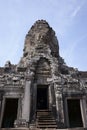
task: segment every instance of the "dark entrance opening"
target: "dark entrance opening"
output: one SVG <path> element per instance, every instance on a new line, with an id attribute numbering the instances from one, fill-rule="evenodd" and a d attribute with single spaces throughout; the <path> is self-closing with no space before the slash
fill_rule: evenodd
<path id="1" fill-rule="evenodd" d="M 44 85 L 46 86 L 42 85 L 38 85 L 40 86 L 37 86 L 37 109 L 47 109 L 48 107 L 48 86 Z"/>
<path id="2" fill-rule="evenodd" d="M 71 128 L 76 127 L 83 127 L 82 119 L 81 114 L 80 104 L 80 100 L 78 99 L 69 99 L 67 100 L 68 108 L 68 112 L 69 120 L 69 124 Z"/>
<path id="3" fill-rule="evenodd" d="M 14 127 L 14 121 L 16 120 L 17 116 L 18 100 L 19 99 L 15 99 L 7 98 L 5 102 L 5 106 L 3 118 L 2 124 L 2 128 L 10 128 Z"/>

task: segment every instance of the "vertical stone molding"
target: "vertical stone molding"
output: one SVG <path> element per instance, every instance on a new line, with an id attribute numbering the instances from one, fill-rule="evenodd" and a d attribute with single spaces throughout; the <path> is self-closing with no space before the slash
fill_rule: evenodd
<path id="1" fill-rule="evenodd" d="M 28 80 L 27 82 L 26 80 L 25 87 L 24 100 L 23 106 L 22 119 L 25 119 L 27 123 L 28 121 L 29 123 L 30 115 L 30 99 L 31 101 L 30 97 L 30 93 L 31 81 Z"/>
<path id="2" fill-rule="evenodd" d="M 2 94 L 0 94 L 0 115 L 1 115 L 1 106 L 2 98 Z M 0 116 L 0 117 L 1 117 L 1 116 Z"/>
<path id="3" fill-rule="evenodd" d="M 2 106 L 3 95 L 3 91 L 0 91 L 0 127 L 1 125 L 1 118 Z"/>
<path id="4" fill-rule="evenodd" d="M 87 129 L 87 122 L 86 109 L 86 101 L 83 97 L 80 101 L 81 112 L 83 124 L 85 129 L 86 127 Z"/>
<path id="5" fill-rule="evenodd" d="M 1 121 L 1 109 L 2 99 L 2 95 L 0 93 L 0 123 Z M 1 127 L 1 122 L 0 125 Z"/>
<path id="6" fill-rule="evenodd" d="M 63 107 L 63 103 L 62 94 L 61 93 L 57 93 L 56 96 L 56 102 L 57 114 L 58 118 L 57 116 L 57 121 L 59 125 L 57 126 L 60 128 L 64 128 L 64 113 L 63 109 L 64 111 Z"/>
<path id="7" fill-rule="evenodd" d="M 57 79 L 55 79 L 54 86 L 55 93 L 56 103 L 57 117 L 57 121 L 59 129 L 60 128 L 64 128 L 64 114 L 63 101 L 62 90 L 62 86 L 60 80 L 61 82 L 61 78 L 60 77 Z"/>

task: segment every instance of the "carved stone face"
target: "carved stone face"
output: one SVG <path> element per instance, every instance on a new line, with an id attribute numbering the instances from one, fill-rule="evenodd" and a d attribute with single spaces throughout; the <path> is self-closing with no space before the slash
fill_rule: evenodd
<path id="1" fill-rule="evenodd" d="M 58 57 L 59 55 L 59 48 L 58 41 L 55 35 L 55 33 L 46 21 L 42 20 L 40 21 L 38 21 L 32 26 L 25 39 L 24 52 L 24 57 L 31 55 L 33 54 L 31 53 L 37 53 L 37 48 L 39 48 L 39 53 L 41 52 L 45 53 L 46 49 L 49 50 L 50 48 L 51 55 L 55 56 L 53 57 Z M 45 47 L 45 52 L 44 50 Z"/>

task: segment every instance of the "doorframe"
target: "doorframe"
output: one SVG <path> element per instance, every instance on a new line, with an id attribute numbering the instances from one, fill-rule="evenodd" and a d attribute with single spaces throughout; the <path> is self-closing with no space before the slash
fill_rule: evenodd
<path id="1" fill-rule="evenodd" d="M 68 128 L 70 128 L 69 118 L 68 111 L 68 107 L 67 100 L 70 99 L 79 99 L 80 103 L 80 107 L 81 115 L 83 126 L 85 128 L 87 128 L 87 124 L 86 119 L 87 121 L 86 117 L 87 119 L 86 114 L 86 97 L 82 96 L 83 97 L 79 97 L 75 96 L 76 97 L 65 97 L 64 102 L 64 111 L 65 115 L 64 113 L 65 117 L 65 126 Z"/>
<path id="2" fill-rule="evenodd" d="M 37 84 L 36 95 L 36 112 L 38 110 L 37 107 L 37 89 L 40 88 L 47 88 L 47 107 L 49 110 L 49 85 L 47 84 Z M 40 86 L 42 87 L 39 87 Z"/>
<path id="3" fill-rule="evenodd" d="M 2 128 L 2 126 L 4 115 L 6 103 L 6 99 L 18 99 L 18 103 L 17 114 L 17 120 L 19 116 L 20 111 L 19 113 L 19 108 L 20 98 L 18 97 L 13 97 L 3 96 L 2 105 L 1 111 L 0 124 L 0 128 Z"/>
<path id="4" fill-rule="evenodd" d="M 6 98 L 4 96 L 2 102 L 1 112 L 0 123 L 0 128 L 2 128 L 2 125 L 3 119 L 5 108 Z"/>

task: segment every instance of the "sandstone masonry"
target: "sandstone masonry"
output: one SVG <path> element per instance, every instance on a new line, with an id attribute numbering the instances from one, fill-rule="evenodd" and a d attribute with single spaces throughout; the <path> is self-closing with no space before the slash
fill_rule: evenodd
<path id="1" fill-rule="evenodd" d="M 87 126 L 87 71 L 83 72 L 76 69 L 72 67 L 68 67 L 65 63 L 61 56 L 59 54 L 59 45 L 56 35 L 55 37 L 55 32 L 53 30 L 45 20 L 39 20 L 35 22 L 35 23 L 31 28 L 27 35 L 26 34 L 24 46 L 23 55 L 18 64 L 16 65 L 11 64 L 8 60 L 5 65 L 5 66 L 0 68 L 0 128 L 11 128 L 13 127 L 18 128 L 22 127 L 29 128 L 70 128 L 81 127 L 86 128 Z M 51 123 L 48 122 L 50 121 Z"/>

